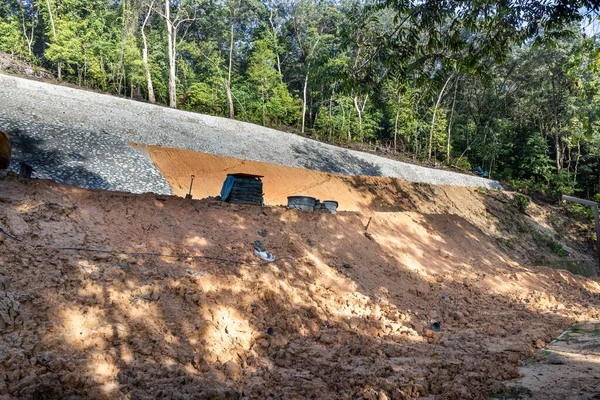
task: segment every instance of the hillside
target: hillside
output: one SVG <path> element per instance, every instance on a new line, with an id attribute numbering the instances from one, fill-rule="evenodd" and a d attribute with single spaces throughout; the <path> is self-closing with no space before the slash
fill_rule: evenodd
<path id="1" fill-rule="evenodd" d="M 520 363 L 575 321 L 600 319 L 600 285 L 598 281 L 551 268 L 527 266 L 534 257 L 557 258 L 548 247 L 532 245 L 527 234 L 514 236 L 511 247 L 502 246 L 491 233 L 498 228 L 511 234 L 524 227 L 505 223 L 519 219 L 533 231 L 544 229 L 542 215 L 531 218 L 510 207 L 512 194 L 463 188 L 397 183 L 406 193 L 405 211 L 340 212 L 337 216 L 273 208 L 225 204 L 215 201 L 83 190 L 40 180 L 20 182 L 11 175 L 0 179 L 0 225 L 5 232 L 0 239 L 2 267 L 0 365 L 4 373 L 0 393 L 11 398 L 198 398 L 213 399 L 308 398 L 331 399 L 485 398 L 489 392 L 504 393 L 506 380 L 517 377 Z M 260 239 L 278 261 L 266 264 L 253 254 L 253 242 Z M 572 258 L 588 257 L 566 238 Z M 374 185 L 369 188 L 382 197 L 388 189 Z M 507 221 L 485 217 L 486 208 Z M 439 333 L 429 329 L 433 321 L 441 323 Z M 369 238 L 362 234 L 370 217 Z M 593 382 L 586 393 L 600 390 Z"/>
<path id="2" fill-rule="evenodd" d="M 348 176 L 362 175 L 399 178 L 407 181 L 466 186 L 498 187 L 498 182 L 469 175 L 428 168 L 392 160 L 371 154 L 340 148 L 292 134 L 234 120 L 187 112 L 111 96 L 0 74 L 0 130 L 6 131 L 15 144 L 15 160 L 13 166 L 15 171 L 19 161 L 26 161 L 38 171 L 40 177 L 82 187 L 127 191 L 165 193 L 164 181 L 157 180 L 152 165 L 144 164 L 140 156 L 132 154 L 126 144 L 132 142 L 147 145 L 156 145 L 273 164 L 307 169 Z M 131 160 L 129 168 L 122 168 L 124 158 Z M 73 168 L 80 173 L 71 174 Z"/>

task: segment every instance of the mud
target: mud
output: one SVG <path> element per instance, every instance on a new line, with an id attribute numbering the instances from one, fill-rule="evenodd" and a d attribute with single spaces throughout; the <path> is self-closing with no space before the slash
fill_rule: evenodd
<path id="1" fill-rule="evenodd" d="M 522 266 L 528 253 L 504 248 L 492 236 L 500 221 L 462 211 L 463 215 L 425 211 L 439 206 L 425 200 L 406 211 L 340 212 L 337 216 L 293 211 L 277 207 L 253 207 L 165 196 L 124 194 L 72 188 L 45 181 L 20 182 L 11 174 L 0 180 L 0 264 L 0 394 L 6 398 L 180 399 L 303 398 L 330 399 L 487 398 L 489 393 L 506 391 L 505 380 L 518 377 L 520 363 L 578 319 L 600 319 L 600 286 L 598 281 L 555 269 Z M 503 208 L 473 189 L 459 194 L 472 209 Z M 257 238 L 279 259 L 274 263 L 264 263 L 252 253 Z M 371 216 L 370 239 L 364 235 L 364 227 Z M 430 329 L 433 321 L 441 323 L 438 333 Z"/>

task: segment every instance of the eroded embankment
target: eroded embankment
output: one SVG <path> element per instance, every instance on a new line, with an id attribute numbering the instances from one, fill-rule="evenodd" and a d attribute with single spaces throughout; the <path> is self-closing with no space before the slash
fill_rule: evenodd
<path id="1" fill-rule="evenodd" d="M 516 376 L 519 361 L 559 333 L 574 319 L 598 318 L 600 287 L 598 282 L 551 269 L 520 267 L 478 228 L 462 216 L 408 212 L 341 213 L 336 216 L 177 198 L 88 191 L 37 180 L 21 184 L 11 177 L 0 179 L 0 225 L 22 243 L 1 235 L 0 270 L 0 394 L 23 398 L 49 398 L 76 396 L 91 398 L 240 398 L 320 398 L 400 399 L 434 394 L 442 398 L 485 398 L 488 392 L 503 390 L 503 380 Z M 258 239 L 279 258 L 276 263 L 264 264 L 253 254 L 253 241 Z M 167 255 L 122 254 L 60 249 L 67 247 Z M 372 216 L 372 241 L 363 234 L 368 217 Z M 434 319 L 442 324 L 438 334 L 427 328 Z M 474 192 L 466 192 L 474 204 L 481 201 Z M 222 259 L 183 257 L 191 254 Z"/>

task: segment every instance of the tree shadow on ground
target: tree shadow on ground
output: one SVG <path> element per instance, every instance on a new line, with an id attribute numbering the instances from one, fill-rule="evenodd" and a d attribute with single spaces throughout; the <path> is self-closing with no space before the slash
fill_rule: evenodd
<path id="1" fill-rule="evenodd" d="M 29 134 L 29 133 L 20 129 L 14 129 L 9 132 L 12 144 L 13 152 L 11 163 L 9 169 L 17 173 L 19 172 L 20 164 L 24 163 L 32 167 L 35 172 L 36 176 L 42 179 L 52 179 L 60 183 L 88 188 L 103 189 L 107 190 L 111 189 L 111 185 L 101 176 L 89 170 L 82 165 L 77 166 L 69 165 L 75 163 L 85 163 L 87 158 L 76 152 L 66 152 L 55 149 L 50 149 L 44 144 L 44 140 Z"/>
<path id="2" fill-rule="evenodd" d="M 91 189 L 108 190 L 119 190 L 137 193 L 152 192 L 164 194 L 171 193 L 169 185 L 153 164 L 119 138 L 113 135 L 80 129 L 75 129 L 57 125 L 39 123 L 31 121 L 0 118 L 0 128 L 7 133 L 12 143 L 12 161 L 9 169 L 18 174 L 21 163 L 26 163 L 34 169 L 36 178 L 51 179 L 59 183 Z"/>
<path id="3" fill-rule="evenodd" d="M 296 163 L 303 168 L 336 174 L 349 175 L 376 176 L 381 176 L 381 167 L 375 164 L 369 162 L 362 158 L 356 156 L 345 150 L 328 151 L 323 145 L 307 141 L 300 144 L 292 146 L 292 151 L 294 155 Z"/>
<path id="4" fill-rule="evenodd" d="M 364 236 L 364 217 L 355 213 L 341 213 L 337 216 L 212 202 L 110 193 L 95 193 L 61 187 L 64 194 L 57 201 L 56 192 L 41 181 L 36 190 L 7 179 L 0 182 L 5 198 L 0 223 L 11 225 L 9 213 L 17 213 L 32 233 L 22 244 L 5 238 L 1 260 L 11 281 L 0 306 L 10 305 L 9 320 L 2 329 L 0 365 L 6 373 L 0 391 L 21 398 L 207 398 L 237 399 L 244 395 L 253 398 L 373 398 L 383 393 L 390 398 L 408 398 L 433 394 L 451 398 L 475 398 L 502 387 L 500 381 L 516 376 L 516 365 L 537 345 L 559 333 L 586 301 L 597 305 L 599 286 L 566 273 L 544 269 L 534 272 L 510 264 L 510 260 L 473 226 L 458 216 L 401 213 L 375 222 L 372 240 Z M 275 263 L 262 263 L 253 253 L 253 241 L 258 239 L 280 259 Z M 57 240 L 82 248 L 111 250 L 116 253 L 57 249 Z M 439 334 L 427 329 L 434 319 L 443 325 Z M 26 207 L 36 191 L 37 207 Z M 187 258 L 186 253 L 222 259 Z M 52 192 L 53 203 L 44 201 L 44 192 Z M 117 251 L 168 255 L 118 254 Z M 545 281 L 543 293 L 533 292 Z M 553 309 L 559 301 L 568 308 Z M 267 228 L 265 238 L 257 232 Z"/>

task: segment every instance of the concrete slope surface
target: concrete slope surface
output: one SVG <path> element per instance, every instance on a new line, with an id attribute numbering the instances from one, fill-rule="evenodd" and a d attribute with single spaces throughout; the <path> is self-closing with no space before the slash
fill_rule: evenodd
<path id="1" fill-rule="evenodd" d="M 126 141 L 184 149 L 224 156 L 303 168 L 344 175 L 362 175 L 400 178 L 408 181 L 461 186 L 480 186 L 494 188 L 498 186 L 498 182 L 473 176 L 422 167 L 396 161 L 365 153 L 340 148 L 304 138 L 300 136 L 225 118 L 203 115 L 55 85 L 0 74 L 0 117 L 32 121 L 42 124 L 60 125 L 70 129 L 85 129 L 98 134 L 109 133 L 120 137 Z"/>
<path id="2" fill-rule="evenodd" d="M 101 134 L 81 129 L 66 128 L 60 125 L 0 117 L 0 130 L 7 132 L 12 141 L 13 153 L 9 169 L 17 173 L 22 162 L 26 163 L 34 169 L 36 178 L 51 179 L 61 183 L 84 188 L 143 193 L 149 192 L 161 194 L 172 194 L 169 184 L 153 163 L 134 150 L 120 137 L 105 133 Z"/>

